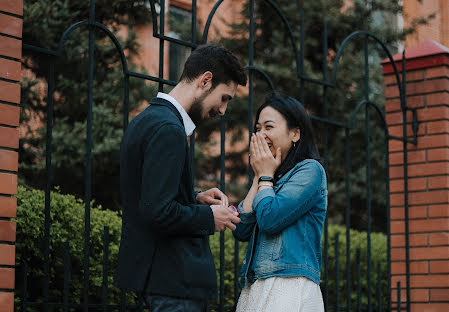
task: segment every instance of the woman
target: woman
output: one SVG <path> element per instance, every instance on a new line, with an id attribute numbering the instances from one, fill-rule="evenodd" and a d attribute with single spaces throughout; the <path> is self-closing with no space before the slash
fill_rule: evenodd
<path id="1" fill-rule="evenodd" d="M 267 100 L 259 109 L 256 116 L 255 133 L 251 136 L 250 153 L 250 161 L 255 176 L 251 187 L 245 199 L 238 206 L 241 220 L 233 234 L 238 241 L 249 241 L 248 247 L 241 272 L 241 282 L 243 289 L 238 302 L 237 311 L 254 311 L 261 312 L 324 311 L 322 296 L 319 288 L 321 261 L 321 237 L 327 206 L 327 186 L 325 170 L 318 161 L 319 155 L 309 117 L 303 106 L 292 97 L 281 97 L 275 95 Z"/>

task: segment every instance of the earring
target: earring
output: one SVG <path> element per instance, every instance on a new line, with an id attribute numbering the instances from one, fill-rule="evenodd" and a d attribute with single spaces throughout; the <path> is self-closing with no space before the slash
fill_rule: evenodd
<path id="1" fill-rule="evenodd" d="M 296 146 L 296 142 L 293 142 L 294 149 Z"/>

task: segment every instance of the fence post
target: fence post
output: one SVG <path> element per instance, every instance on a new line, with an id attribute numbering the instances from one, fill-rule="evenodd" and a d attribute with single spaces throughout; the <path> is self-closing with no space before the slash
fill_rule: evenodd
<path id="1" fill-rule="evenodd" d="M 406 90 L 407 106 L 417 109 L 419 123 L 417 145 L 408 144 L 408 187 L 409 217 L 410 293 L 411 311 L 449 311 L 449 48 L 430 40 L 406 50 L 406 64 L 407 83 Z M 393 307 L 397 307 L 397 281 L 402 284 L 401 301 L 406 301 L 405 221 L 404 198 L 403 142 L 391 139 L 389 143 L 391 222 L 391 277 Z M 384 75 L 386 104 L 386 119 L 390 135 L 402 138 L 402 115 L 397 85 L 392 66 L 388 59 L 382 62 Z M 411 139 L 412 130 L 411 126 L 412 114 L 407 112 L 407 132 Z M 401 71 L 401 55 L 396 55 L 395 59 L 397 68 Z"/>

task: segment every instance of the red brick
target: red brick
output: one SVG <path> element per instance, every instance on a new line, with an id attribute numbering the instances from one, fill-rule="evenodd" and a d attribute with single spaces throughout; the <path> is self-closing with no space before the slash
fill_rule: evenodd
<path id="1" fill-rule="evenodd" d="M 402 111 L 398 111 L 400 112 L 395 112 L 387 113 L 385 119 L 386 117 L 386 122 L 388 126 L 398 125 L 402 125 L 403 121 L 403 115 Z M 409 111 L 407 111 L 407 121 L 411 122 L 412 120 L 412 113 Z"/>
<path id="2" fill-rule="evenodd" d="M 398 82 L 396 78 L 396 75 L 390 74 L 392 75 L 384 75 L 384 85 L 397 85 Z M 401 83 L 400 81 L 399 83 Z"/>
<path id="3" fill-rule="evenodd" d="M 426 96 L 426 104 L 428 107 L 438 105 L 448 105 L 449 103 L 449 93 L 445 92 L 440 92 L 436 93 L 428 94 Z"/>
<path id="4" fill-rule="evenodd" d="M 411 191 L 419 191 L 426 190 L 427 188 L 427 183 L 426 178 L 411 178 L 409 179 L 408 180 L 408 190 Z M 399 179 L 395 180 L 391 180 L 390 183 L 390 192 L 392 193 L 399 192 L 403 192 L 404 190 L 404 180 L 402 179 Z"/>
<path id="5" fill-rule="evenodd" d="M 404 125 L 400 124 L 399 125 L 391 126 L 387 129 L 389 130 L 389 135 L 399 137 L 403 137 L 403 126 Z M 420 136 L 424 135 L 426 134 L 426 130 L 425 123 L 420 123 L 418 124 L 418 128 L 417 135 Z M 407 125 L 407 136 L 408 138 L 412 138 L 414 134 L 413 131 L 412 126 L 409 122 Z"/>
<path id="6" fill-rule="evenodd" d="M 4 0 L 0 1 L 0 11 L 3 11 L 11 13 L 22 16 L 23 14 L 23 0 Z"/>
<path id="7" fill-rule="evenodd" d="M 449 287 L 449 279 L 447 275 L 411 275 L 410 278 L 410 283 L 411 287 L 416 288 L 422 288 L 429 287 L 433 288 L 440 287 Z"/>
<path id="8" fill-rule="evenodd" d="M 0 148 L 0 170 L 17 171 L 18 169 L 18 153 L 16 152 L 5 150 L 1 150 Z"/>
<path id="9" fill-rule="evenodd" d="M 385 98 L 388 99 L 395 98 L 399 97 L 399 90 L 397 86 L 398 85 L 390 85 L 385 87 L 385 92 L 384 90 Z"/>
<path id="10" fill-rule="evenodd" d="M 449 75 L 449 67 L 445 66 L 442 66 L 438 67 L 427 68 L 425 76 L 428 79 L 439 77 L 448 77 Z"/>
<path id="11" fill-rule="evenodd" d="M 403 207 L 404 205 L 404 195 L 401 193 L 393 193 L 395 194 L 390 194 L 390 206 L 393 207 L 399 206 Z"/>
<path id="12" fill-rule="evenodd" d="M 407 160 L 408 164 L 421 163 L 426 161 L 426 150 L 419 150 L 415 151 L 408 151 L 407 154 Z M 390 165 L 396 165 L 403 164 L 403 152 L 396 152 L 394 153 L 390 153 L 390 159 L 389 157 Z M 448 155 L 449 157 L 449 152 Z"/>
<path id="13" fill-rule="evenodd" d="M 17 126 L 19 125 L 20 113 L 20 107 L 6 104 L 1 104 L 0 102 L 0 124 L 8 125 L 13 126 Z"/>
<path id="14" fill-rule="evenodd" d="M 2 33 L 17 37 L 22 37 L 22 28 L 23 20 L 20 18 L 15 17 L 3 14 L 0 14 L 0 28 Z"/>
<path id="15" fill-rule="evenodd" d="M 429 177 L 428 180 L 428 188 L 431 189 L 438 189 L 449 188 L 449 176 L 438 176 L 434 177 Z"/>
<path id="16" fill-rule="evenodd" d="M 389 143 L 389 152 L 402 151 L 403 149 L 403 142 L 398 140 L 389 140 L 388 145 Z"/>
<path id="17" fill-rule="evenodd" d="M 411 289 L 410 292 L 411 298 L 411 302 L 428 302 L 429 300 L 429 290 L 427 289 Z M 404 299 L 406 299 L 405 297 Z"/>
<path id="18" fill-rule="evenodd" d="M 11 266 L 15 265 L 15 247 L 14 245 L 10 245 L 0 244 L 0 265 L 11 265 Z"/>
<path id="19" fill-rule="evenodd" d="M 433 175 L 448 174 L 449 174 L 449 162 L 432 162 L 434 163 L 415 164 L 409 165 L 408 168 L 408 176 L 411 177 L 424 177 Z"/>
<path id="20" fill-rule="evenodd" d="M 439 134 L 437 135 L 432 135 L 422 136 L 418 137 L 418 141 L 416 146 L 411 144 L 408 144 L 408 148 L 411 149 L 423 149 L 441 147 L 448 147 L 449 145 L 449 134 Z"/>
<path id="21" fill-rule="evenodd" d="M 449 232 L 445 232 L 447 233 L 430 233 L 429 236 L 429 245 L 434 246 L 436 246 L 449 245 Z M 449 255 L 448 253 L 448 257 L 449 259 Z"/>
<path id="22" fill-rule="evenodd" d="M 426 151 L 427 157 L 427 161 L 434 161 L 449 160 L 449 148 L 447 147 L 443 148 L 430 149 Z"/>
<path id="23" fill-rule="evenodd" d="M 393 289 L 397 289 L 397 282 L 400 282 L 400 286 L 402 290 L 401 292 L 403 296 L 404 294 L 405 296 L 406 279 L 405 275 L 393 275 L 391 278 L 391 284 Z"/>
<path id="24" fill-rule="evenodd" d="M 404 221 L 392 221 L 390 222 L 391 234 L 397 234 L 404 233 L 405 227 Z"/>
<path id="25" fill-rule="evenodd" d="M 418 247 L 427 246 L 428 242 L 427 234 L 410 234 L 409 237 L 409 246 L 414 247 Z M 394 247 L 405 247 L 405 235 L 391 235 L 391 246 Z"/>
<path id="26" fill-rule="evenodd" d="M 11 82 L 1 81 L 0 79 L 0 100 L 9 102 L 17 104 L 20 104 L 20 84 Z"/>
<path id="27" fill-rule="evenodd" d="M 430 289 L 430 300 L 433 301 L 448 301 L 449 297 L 449 289 Z"/>
<path id="28" fill-rule="evenodd" d="M 430 205 L 428 209 L 430 218 L 441 217 L 449 217 L 449 205 Z"/>
<path id="29" fill-rule="evenodd" d="M 413 303 L 415 304 L 411 304 L 411 312 L 444 312 L 449 311 L 449 303 Z"/>
<path id="30" fill-rule="evenodd" d="M 402 284 L 401 282 L 401 296 L 400 294 L 401 301 L 403 305 L 404 306 L 405 306 L 405 302 L 407 301 L 405 289 L 403 289 Z M 396 288 L 394 289 L 392 288 L 391 292 L 393 300 L 393 305 L 396 305 L 397 299 L 397 290 Z M 394 286 L 396 287 L 396 285 Z"/>
<path id="31" fill-rule="evenodd" d="M 17 176 L 16 174 L 4 173 L 0 173 L 0 192 L 3 194 L 8 194 L 12 195 L 17 194 Z"/>
<path id="32" fill-rule="evenodd" d="M 445 246 L 441 247 L 415 247 L 410 249 L 410 259 L 413 260 L 432 260 L 449 259 L 449 246 Z"/>
<path id="33" fill-rule="evenodd" d="M 438 120 L 445 119 L 449 119 L 449 107 L 447 106 L 438 106 L 434 107 L 430 107 L 425 109 L 419 109 L 417 113 L 418 120 L 421 121 Z"/>
<path id="34" fill-rule="evenodd" d="M 0 268 L 0 288 L 5 289 L 13 289 L 14 287 L 14 269 L 8 268 Z"/>
<path id="35" fill-rule="evenodd" d="M 449 90 L 449 79 L 443 78 L 438 78 L 436 79 L 428 80 L 417 82 L 408 83 L 406 87 L 407 96 L 408 95 L 428 93 L 432 93 L 440 91 L 444 91 Z"/>
<path id="36" fill-rule="evenodd" d="M 449 191 L 447 190 L 435 190 L 437 191 L 417 192 L 413 192 L 408 194 L 408 201 L 410 205 L 436 204 L 443 203 L 449 203 Z"/>
<path id="37" fill-rule="evenodd" d="M 427 122 L 427 134 L 434 134 L 449 133 L 449 120 L 443 120 L 441 121 Z"/>
<path id="38" fill-rule="evenodd" d="M 427 205 L 423 205 L 425 206 L 409 206 L 409 219 L 418 219 L 427 218 Z M 403 220 L 405 219 L 404 208 L 402 207 L 395 207 L 390 209 L 390 219 L 393 220 Z"/>
<path id="39" fill-rule="evenodd" d="M 18 59 L 20 59 L 22 55 L 21 46 L 22 48 L 22 41 L 17 39 L 12 38 L 3 36 L 0 35 L 0 55 L 6 56 Z"/>
<path id="40" fill-rule="evenodd" d="M 17 128 L 1 127 L 0 125 L 0 147 L 17 148 L 19 147 L 19 132 Z"/>
<path id="41" fill-rule="evenodd" d="M 430 261 L 430 266 L 429 264 L 430 272 L 431 273 L 449 273 L 449 261 L 447 260 L 443 261 Z"/>
<path id="42" fill-rule="evenodd" d="M 14 218 L 16 217 L 17 199 L 13 197 L 1 196 L 0 197 L 0 217 L 5 217 Z"/>
<path id="43" fill-rule="evenodd" d="M 389 169 L 389 178 L 392 179 L 403 178 L 404 176 L 404 170 L 403 166 L 390 166 Z"/>
<path id="44" fill-rule="evenodd" d="M 19 61 L 14 61 L 0 58 L 0 78 L 3 78 L 16 81 L 20 81 L 21 79 L 21 65 Z"/>
<path id="45" fill-rule="evenodd" d="M 406 101 L 407 106 L 413 108 L 421 108 L 425 107 L 426 102 L 425 101 L 426 96 L 424 95 L 414 95 L 412 96 L 407 96 Z"/>
<path id="46" fill-rule="evenodd" d="M 3 241 L 14 242 L 16 238 L 16 223 L 11 221 L 8 221 L 0 220 L 0 241 Z"/>
<path id="47" fill-rule="evenodd" d="M 423 69 L 418 69 L 420 70 L 415 70 L 407 71 L 406 74 L 406 79 L 407 83 L 409 82 L 418 81 L 422 81 L 426 78 L 425 75 L 425 70 Z"/>
<path id="48" fill-rule="evenodd" d="M 0 292 L 0 311 L 5 312 L 12 312 L 14 308 L 14 293 L 12 292 Z"/>
<path id="49" fill-rule="evenodd" d="M 398 98 L 394 98 L 396 99 L 386 99 L 385 102 L 385 111 L 387 112 L 391 112 L 400 111 L 401 109 L 400 99 Z"/>
<path id="50" fill-rule="evenodd" d="M 405 248 L 392 248 L 391 251 L 391 261 L 404 261 L 405 259 Z"/>
<path id="51" fill-rule="evenodd" d="M 435 232 L 444 231 L 448 231 L 449 229 L 449 218 L 438 218 L 440 219 L 436 219 L 414 220 L 410 220 L 409 223 L 409 228 L 411 233 Z"/>

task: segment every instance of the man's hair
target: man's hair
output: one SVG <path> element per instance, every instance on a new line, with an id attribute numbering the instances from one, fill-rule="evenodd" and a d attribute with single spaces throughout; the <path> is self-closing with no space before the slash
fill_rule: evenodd
<path id="1" fill-rule="evenodd" d="M 212 90 L 221 83 L 228 84 L 232 81 L 240 85 L 245 86 L 247 81 L 247 78 L 243 68 L 235 56 L 228 50 L 222 46 L 209 44 L 199 46 L 193 51 L 185 63 L 183 72 L 180 78 L 180 81 L 186 81 L 190 82 L 207 71 L 211 72 L 213 76 L 212 81 Z"/>

